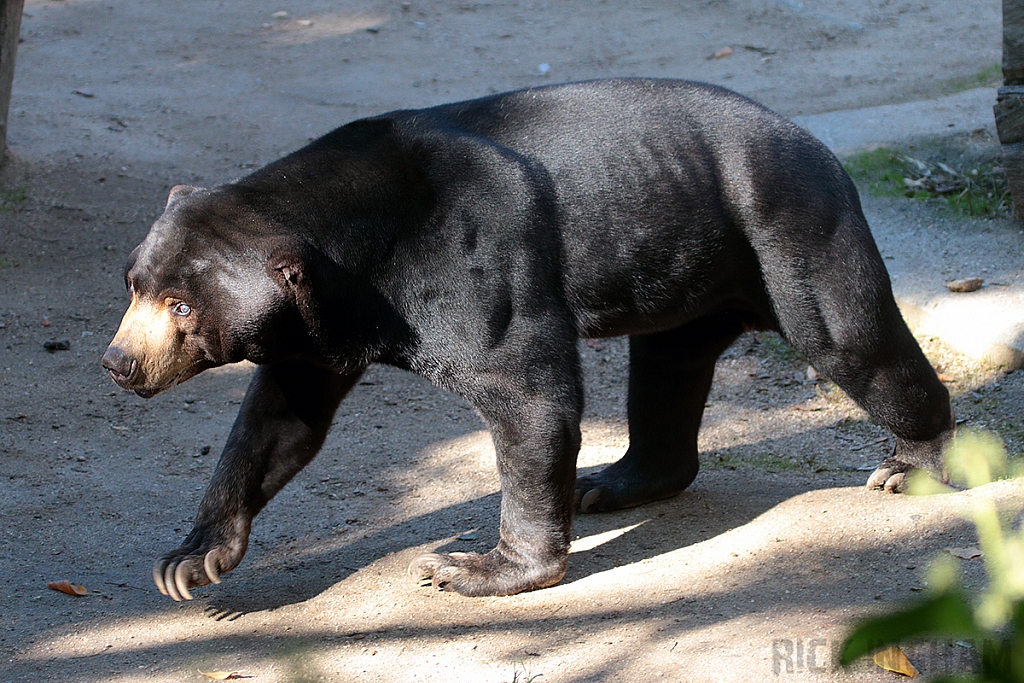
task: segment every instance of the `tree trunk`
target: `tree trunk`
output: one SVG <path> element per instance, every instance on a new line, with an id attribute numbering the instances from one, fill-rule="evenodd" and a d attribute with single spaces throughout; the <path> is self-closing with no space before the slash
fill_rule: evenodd
<path id="1" fill-rule="evenodd" d="M 20 32 L 24 0 L 0 0 L 0 164 L 6 153 L 6 141 L 9 107 L 14 76 L 15 61 Z"/>
<path id="2" fill-rule="evenodd" d="M 1003 18 L 1003 47 L 1002 68 L 1005 85 L 999 89 L 994 111 L 997 131 L 1002 148 L 1004 167 L 1015 208 L 1014 213 L 1020 220 L 1024 215 L 1024 0 L 1002 0 Z"/>

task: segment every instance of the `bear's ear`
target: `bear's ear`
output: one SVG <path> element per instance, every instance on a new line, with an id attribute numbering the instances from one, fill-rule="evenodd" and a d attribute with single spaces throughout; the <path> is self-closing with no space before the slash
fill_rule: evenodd
<path id="1" fill-rule="evenodd" d="M 166 206 L 168 206 L 175 201 L 192 193 L 202 189 L 198 187 L 186 185 L 177 185 L 172 187 L 169 194 Z"/>

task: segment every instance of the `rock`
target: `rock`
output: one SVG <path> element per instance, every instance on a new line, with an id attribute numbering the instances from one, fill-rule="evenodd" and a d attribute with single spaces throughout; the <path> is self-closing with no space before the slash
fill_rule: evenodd
<path id="1" fill-rule="evenodd" d="M 967 293 L 976 291 L 982 288 L 985 281 L 981 278 L 966 278 L 956 280 L 946 283 L 946 287 L 949 291 L 957 293 Z"/>

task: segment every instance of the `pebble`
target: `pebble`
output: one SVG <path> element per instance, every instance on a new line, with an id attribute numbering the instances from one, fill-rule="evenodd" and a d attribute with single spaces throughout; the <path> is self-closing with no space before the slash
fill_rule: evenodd
<path id="1" fill-rule="evenodd" d="M 984 279 L 975 277 L 955 280 L 946 283 L 946 287 L 949 291 L 957 293 L 968 293 L 976 291 L 982 288 L 984 284 Z"/>

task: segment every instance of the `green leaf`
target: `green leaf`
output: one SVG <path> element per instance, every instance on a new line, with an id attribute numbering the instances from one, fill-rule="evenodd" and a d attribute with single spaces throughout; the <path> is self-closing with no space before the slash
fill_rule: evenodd
<path id="1" fill-rule="evenodd" d="M 1014 606 L 1012 620 L 1013 628 L 1016 633 L 1024 637 L 1024 601 L 1020 602 L 1016 602 Z"/>
<path id="2" fill-rule="evenodd" d="M 845 666 L 860 656 L 885 646 L 923 636 L 945 636 L 974 637 L 980 633 L 974 621 L 970 605 L 957 588 L 953 587 L 935 596 L 897 613 L 868 620 L 857 627 L 844 644 L 839 663 Z"/>

